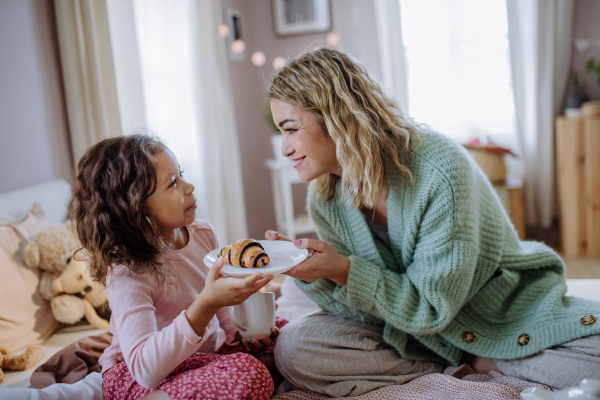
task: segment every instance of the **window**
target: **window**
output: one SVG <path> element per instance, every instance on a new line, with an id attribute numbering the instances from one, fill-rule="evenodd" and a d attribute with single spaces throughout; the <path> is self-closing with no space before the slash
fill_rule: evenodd
<path id="1" fill-rule="evenodd" d="M 409 112 L 418 123 L 426 123 L 434 129 L 463 143 L 473 137 L 492 136 L 496 142 L 507 144 L 514 139 L 514 103 L 511 82 L 507 17 L 505 0 L 400 0 L 402 29 L 406 53 Z"/>

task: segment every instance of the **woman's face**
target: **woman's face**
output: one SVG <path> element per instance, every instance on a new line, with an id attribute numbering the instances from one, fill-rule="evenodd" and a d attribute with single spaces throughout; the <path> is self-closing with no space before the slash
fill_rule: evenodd
<path id="1" fill-rule="evenodd" d="M 341 176 L 341 168 L 336 157 L 336 149 L 333 141 L 321 126 L 316 116 L 312 113 L 298 108 L 290 104 L 277 99 L 271 99 L 271 109 L 274 121 L 282 133 L 283 137 L 282 155 L 292 158 L 300 180 L 308 182 L 330 172 Z"/>

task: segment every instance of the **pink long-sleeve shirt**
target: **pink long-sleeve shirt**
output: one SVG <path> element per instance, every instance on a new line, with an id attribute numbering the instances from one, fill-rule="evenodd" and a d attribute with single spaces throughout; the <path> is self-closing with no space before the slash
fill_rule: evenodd
<path id="1" fill-rule="evenodd" d="M 154 388 L 180 364 L 196 352 L 213 353 L 225 342 L 234 343 L 237 328 L 232 323 L 225 308 L 219 310 L 206 328 L 202 336 L 198 336 L 190 325 L 185 315 L 185 311 L 204 288 L 209 268 L 204 265 L 203 258 L 210 251 L 218 247 L 216 235 L 212 226 L 204 221 L 198 220 L 186 227 L 189 233 L 189 242 L 185 247 L 159 256 L 177 285 L 177 289 L 163 287 L 152 276 L 131 274 L 126 266 L 114 265 L 112 274 L 107 275 L 107 296 L 112 313 L 108 330 L 113 334 L 113 342 L 104 352 L 99 360 L 103 373 L 115 365 L 124 360 L 135 380 L 145 388 Z"/>

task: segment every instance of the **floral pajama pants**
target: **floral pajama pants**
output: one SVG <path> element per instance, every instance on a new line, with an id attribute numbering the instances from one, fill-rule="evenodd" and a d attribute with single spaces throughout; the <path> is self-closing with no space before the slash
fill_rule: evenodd
<path id="1" fill-rule="evenodd" d="M 228 346 L 224 345 L 214 354 L 195 353 L 182 363 L 155 388 L 147 389 L 138 384 L 133 377 L 124 361 L 114 366 L 103 374 L 102 390 L 104 399 L 125 400 L 141 399 L 157 388 L 163 389 L 173 400 L 214 399 L 251 400 L 258 399 L 270 399 L 273 393 L 274 387 L 270 374 L 266 367 L 252 355 L 248 354 L 248 350 L 241 344 L 237 346 Z M 276 327 L 280 329 L 286 324 L 287 320 L 277 318 Z M 271 345 L 262 354 L 273 353 L 274 349 Z"/>

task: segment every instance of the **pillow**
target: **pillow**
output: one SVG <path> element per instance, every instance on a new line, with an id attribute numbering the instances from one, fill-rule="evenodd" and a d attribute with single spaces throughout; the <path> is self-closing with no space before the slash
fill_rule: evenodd
<path id="1" fill-rule="evenodd" d="M 51 226 L 63 223 L 67 220 L 68 209 L 71 193 L 69 183 L 62 178 L 51 181 L 0 194 L 0 223 L 19 221 L 23 220 L 29 208 L 35 202 L 39 202 L 41 205 Z"/>
<path id="2" fill-rule="evenodd" d="M 0 278 L 0 332 L 0 344 L 12 351 L 17 351 L 29 346 L 43 343 L 54 331 L 58 327 L 58 323 L 53 317 L 49 303 L 41 297 L 38 290 L 39 276 L 39 270 L 26 267 L 22 257 L 23 250 L 29 239 L 48 227 L 47 219 L 39 203 L 34 203 L 21 221 L 0 224 Z"/>

